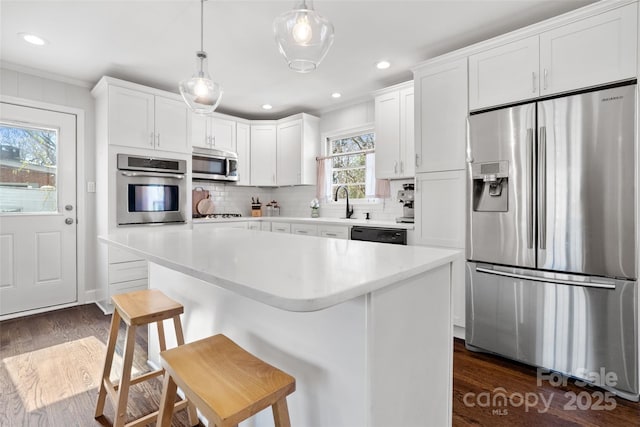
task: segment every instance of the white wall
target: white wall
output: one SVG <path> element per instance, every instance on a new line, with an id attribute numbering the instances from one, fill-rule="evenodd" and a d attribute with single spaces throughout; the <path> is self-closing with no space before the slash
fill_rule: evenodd
<path id="1" fill-rule="evenodd" d="M 320 126 L 320 134 L 341 130 L 359 127 L 365 124 L 374 122 L 374 101 L 370 100 L 326 112 L 321 115 Z"/>
<path id="2" fill-rule="evenodd" d="M 78 148 L 78 154 L 83 153 L 82 158 L 78 158 L 78 174 L 84 173 L 84 183 L 83 188 L 78 188 L 78 201 L 84 199 L 83 203 L 77 207 L 80 221 L 85 228 L 84 233 L 84 242 L 79 242 L 79 249 L 84 247 L 84 253 L 79 257 L 85 259 L 84 267 L 79 265 L 79 290 L 85 289 L 85 295 L 79 295 L 79 302 L 92 301 L 96 282 L 94 274 L 95 268 L 96 233 L 95 228 L 95 193 L 86 193 L 86 181 L 95 181 L 95 135 L 94 100 L 90 93 L 90 85 L 61 77 L 44 77 L 47 73 L 36 70 L 30 70 L 8 64 L 3 64 L 0 68 L 0 94 L 29 100 L 79 109 L 84 111 L 84 145 Z"/>

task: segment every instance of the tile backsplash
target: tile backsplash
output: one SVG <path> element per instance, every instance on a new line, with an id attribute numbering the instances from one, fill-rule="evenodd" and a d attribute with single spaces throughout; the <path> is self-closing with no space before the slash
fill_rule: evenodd
<path id="1" fill-rule="evenodd" d="M 251 216 L 251 197 L 259 198 L 264 208 L 268 201 L 277 200 L 280 207 L 280 216 L 293 217 L 310 217 L 311 211 L 309 204 L 312 199 L 316 197 L 316 186 L 301 186 L 272 188 L 264 187 L 246 187 L 233 184 L 195 181 L 192 185 L 194 189 L 199 187 L 209 191 L 214 204 L 214 212 L 219 213 L 239 213 L 243 216 Z M 397 201 L 397 192 L 402 189 L 402 184 L 414 182 L 411 180 L 391 181 L 391 197 L 373 202 L 354 201 L 354 218 L 364 218 L 367 211 L 371 219 L 392 221 L 403 215 L 402 204 Z M 345 205 L 343 201 L 337 202 L 321 200 L 319 216 L 333 218 L 345 217 Z"/>

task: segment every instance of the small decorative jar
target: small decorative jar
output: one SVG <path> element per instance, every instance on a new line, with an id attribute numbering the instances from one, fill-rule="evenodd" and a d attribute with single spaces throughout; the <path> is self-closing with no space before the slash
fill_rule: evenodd
<path id="1" fill-rule="evenodd" d="M 319 208 L 317 207 L 312 207 L 311 210 L 311 217 L 314 218 L 318 218 L 319 216 Z"/>

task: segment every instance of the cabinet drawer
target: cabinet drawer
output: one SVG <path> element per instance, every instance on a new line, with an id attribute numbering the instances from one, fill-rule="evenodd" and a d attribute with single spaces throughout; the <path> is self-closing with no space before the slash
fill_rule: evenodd
<path id="1" fill-rule="evenodd" d="M 146 280 L 148 276 L 148 267 L 146 261 L 142 260 L 142 261 L 127 262 L 109 265 L 109 283 L 111 284 L 142 279 Z"/>
<path id="2" fill-rule="evenodd" d="M 124 293 L 147 289 L 148 287 L 148 279 L 140 279 L 138 280 L 128 281 L 110 285 L 109 290 L 109 295 L 111 296 Z"/>
<path id="3" fill-rule="evenodd" d="M 287 223 L 272 223 L 271 228 L 271 232 L 289 233 L 291 232 L 291 224 Z"/>
<path id="4" fill-rule="evenodd" d="M 110 246 L 109 249 L 109 264 L 113 264 L 126 262 L 139 261 L 143 260 L 143 258 L 139 256 L 128 251 Z"/>
<path id="5" fill-rule="evenodd" d="M 319 227 L 319 236 L 328 238 L 347 239 L 349 238 L 349 227 L 339 226 L 334 226 L 327 225 Z"/>
<path id="6" fill-rule="evenodd" d="M 292 224 L 291 227 L 291 233 L 294 234 L 314 236 L 318 236 L 318 228 L 316 225 L 302 224 Z"/>

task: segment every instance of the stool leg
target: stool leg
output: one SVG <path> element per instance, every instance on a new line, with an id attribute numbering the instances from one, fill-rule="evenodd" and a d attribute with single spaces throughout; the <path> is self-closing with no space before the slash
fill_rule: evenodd
<path id="1" fill-rule="evenodd" d="M 274 419 L 275 427 L 291 427 L 290 421 L 286 399 L 286 397 L 279 400 L 274 404 L 273 403 L 272 408 Z"/>
<path id="2" fill-rule="evenodd" d="M 178 315 L 173 317 L 175 333 L 178 346 L 184 345 L 184 339 L 180 316 Z M 187 405 L 188 419 L 191 426 L 195 426 L 199 424 L 199 421 L 197 415 L 197 411 L 194 405 L 189 401 L 188 401 Z"/>
<path id="3" fill-rule="evenodd" d="M 157 417 L 156 427 L 170 427 L 173 413 L 175 399 L 176 399 L 177 386 L 169 374 L 165 373 L 164 377 L 162 393 L 159 408 L 158 419 Z"/>
<path id="4" fill-rule="evenodd" d="M 118 390 L 118 401 L 115 406 L 115 411 L 113 427 L 124 427 L 126 418 L 128 397 L 131 378 L 131 374 L 135 345 L 136 325 L 127 325 L 126 342 L 124 352 L 122 375 L 120 379 L 120 382 Z"/>
<path id="5" fill-rule="evenodd" d="M 159 320 L 161 321 L 156 322 L 158 335 L 159 346 L 160 352 L 165 351 L 166 349 L 166 342 L 164 329 L 163 320 Z"/>
<path id="6" fill-rule="evenodd" d="M 105 381 L 110 381 L 110 376 L 117 340 L 119 327 L 121 318 L 117 310 L 114 310 L 112 316 L 110 330 L 108 339 L 104 365 L 96 408 L 95 417 L 97 418 L 103 415 L 106 396 L 107 396 L 107 390 L 105 385 Z"/>

